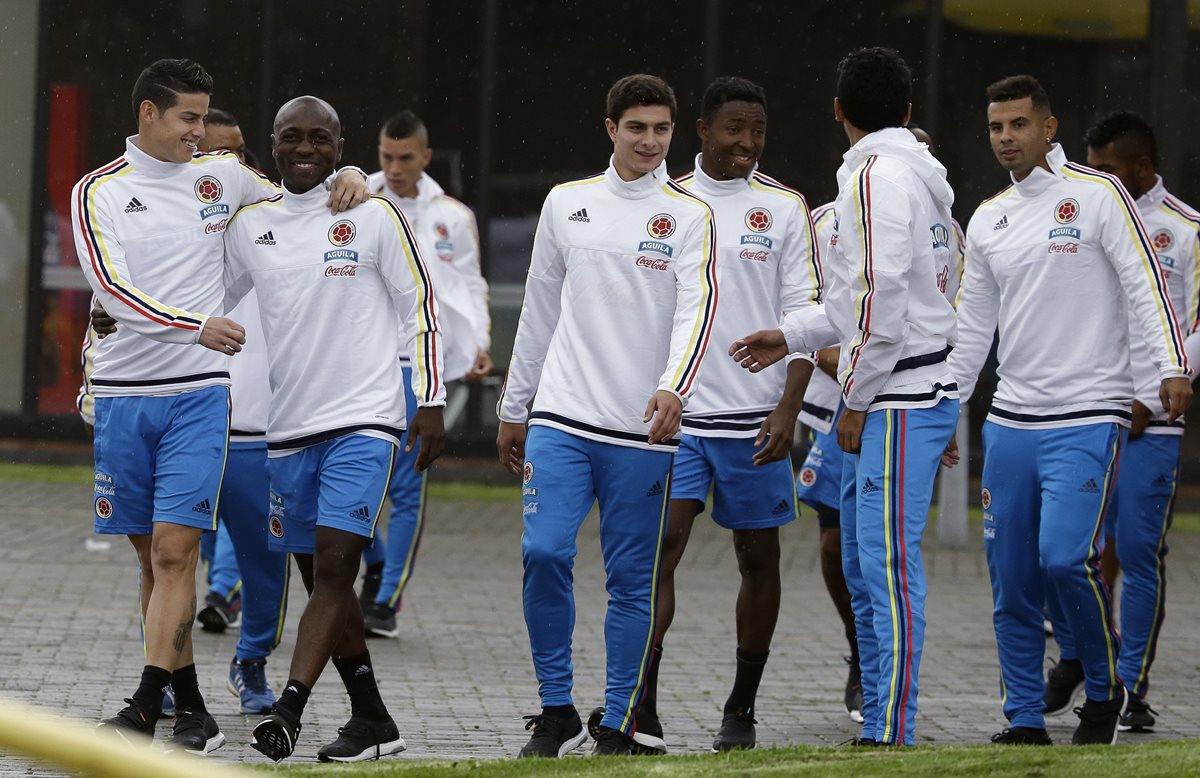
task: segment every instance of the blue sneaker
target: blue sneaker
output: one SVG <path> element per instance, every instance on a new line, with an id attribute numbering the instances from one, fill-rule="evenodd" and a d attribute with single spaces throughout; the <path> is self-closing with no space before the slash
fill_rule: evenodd
<path id="1" fill-rule="evenodd" d="M 235 658 L 231 662 L 227 688 L 232 694 L 240 697 L 242 714 L 268 714 L 276 701 L 276 696 L 269 684 L 265 672 L 266 659 L 240 662 Z"/>
<path id="2" fill-rule="evenodd" d="M 176 715 L 176 705 L 174 692 L 172 686 L 169 685 L 164 688 L 164 692 L 161 711 L 161 717 L 166 718 L 174 718 Z"/>

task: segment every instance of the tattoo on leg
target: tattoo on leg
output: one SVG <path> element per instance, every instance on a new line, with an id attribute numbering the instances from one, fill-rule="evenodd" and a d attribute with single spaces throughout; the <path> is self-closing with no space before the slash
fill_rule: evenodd
<path id="1" fill-rule="evenodd" d="M 177 653 L 181 653 L 184 649 L 194 621 L 196 616 L 196 605 L 193 603 L 189 617 L 180 623 L 176 632 L 173 644 L 174 649 Z"/>

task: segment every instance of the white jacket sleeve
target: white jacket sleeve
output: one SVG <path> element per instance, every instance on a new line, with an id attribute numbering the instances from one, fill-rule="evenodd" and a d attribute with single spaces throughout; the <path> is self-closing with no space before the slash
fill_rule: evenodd
<path id="1" fill-rule="evenodd" d="M 1183 332 L 1190 333 L 1200 328 L 1200 233 L 1189 231 L 1183 244 L 1184 251 L 1179 252 L 1183 266 L 1181 270 L 1185 292 L 1185 310 L 1176 312 L 1179 324 Z M 1195 371 L 1197 363 L 1191 361 L 1191 352 L 1188 352 L 1190 364 Z"/>
<path id="2" fill-rule="evenodd" d="M 669 355 L 666 368 L 659 381 L 658 390 L 668 391 L 679 397 L 684 406 L 697 387 L 697 377 L 714 327 L 718 294 L 715 229 L 715 221 L 709 208 L 705 206 L 705 218 L 696 220 L 683 239 L 679 257 L 672 266 L 676 284 L 676 300 Z"/>
<path id="3" fill-rule="evenodd" d="M 1097 204 L 1102 210 L 1100 239 L 1108 259 L 1119 276 L 1130 307 L 1148 346 L 1151 358 L 1163 379 L 1188 375 L 1183 335 L 1169 301 L 1167 285 L 1147 234 L 1134 205 L 1122 187 L 1115 183 L 1111 188 L 1105 188 Z"/>
<path id="4" fill-rule="evenodd" d="M 490 329 L 489 292 L 488 285 L 481 272 L 481 260 L 480 243 L 475 216 L 466 206 L 454 204 L 455 208 L 460 211 L 459 217 L 453 221 L 455 231 L 452 237 L 455 248 L 453 260 L 453 268 L 461 277 L 470 295 L 472 320 L 477 349 L 489 350 L 491 343 Z"/>
<path id="5" fill-rule="evenodd" d="M 280 194 L 280 189 L 261 172 L 237 160 L 237 181 L 240 189 L 238 198 L 234 206 L 235 209 Z M 236 155 L 230 154 L 236 162 Z"/>
<path id="6" fill-rule="evenodd" d="M 444 368 L 443 342 L 438 325 L 436 296 L 429 270 L 421 256 L 411 229 L 401 211 L 386 197 L 371 197 L 384 207 L 386 223 L 380 231 L 380 242 L 378 259 L 380 274 L 388 286 L 405 334 L 405 346 L 413 364 L 411 385 L 419 407 L 445 405 L 446 391 L 442 379 Z"/>
<path id="7" fill-rule="evenodd" d="M 828 318 L 824 303 L 802 307 L 787 313 L 783 319 L 780 328 L 784 335 L 789 352 L 794 353 L 818 351 L 823 348 L 838 345 L 840 338 L 835 328 Z"/>
<path id="8" fill-rule="evenodd" d="M 963 265 L 963 278 L 956 303 L 957 313 L 957 342 L 948 359 L 948 365 L 957 383 L 961 402 L 965 404 L 972 394 L 981 371 L 991 349 L 998 323 L 1000 300 L 1000 289 L 985 256 L 977 247 L 968 228 Z"/>
<path id="9" fill-rule="evenodd" d="M 908 292 L 912 261 L 913 220 L 908 192 L 875 173 L 867 165 L 854 181 L 856 210 L 840 219 L 839 247 L 851 269 L 850 283 L 854 329 L 849 341 L 849 360 L 841 379 L 845 407 L 862 412 L 868 408 L 889 377 L 901 356 L 908 333 Z"/>
<path id="10" fill-rule="evenodd" d="M 554 233 L 552 199 L 548 196 L 544 204 L 535 236 L 522 307 L 507 376 L 497 406 L 498 417 L 502 422 L 525 423 L 528 417 L 528 409 L 538 386 L 544 362 L 561 313 L 561 296 L 566 273 L 566 265 Z"/>
<path id="11" fill-rule="evenodd" d="M 156 299 L 133 284 L 122 244 L 116 236 L 111 211 L 113 207 L 102 195 L 97 195 L 91 182 L 86 178 L 75 186 L 71 200 L 72 226 L 77 255 L 87 281 L 104 309 L 124 327 L 135 333 L 158 341 L 181 344 L 196 344 L 210 314 L 176 308 Z"/>
<path id="12" fill-rule="evenodd" d="M 780 277 L 781 283 L 780 298 L 783 315 L 803 307 L 820 304 L 823 293 L 823 277 L 811 217 L 806 204 L 798 199 L 784 241 L 784 253 L 780 261 Z"/>

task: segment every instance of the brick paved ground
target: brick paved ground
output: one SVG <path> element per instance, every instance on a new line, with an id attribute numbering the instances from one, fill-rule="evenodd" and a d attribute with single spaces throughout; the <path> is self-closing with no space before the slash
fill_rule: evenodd
<path id="1" fill-rule="evenodd" d="M 514 505 L 464 501 L 432 504 L 417 571 L 406 598 L 400 641 L 371 642 L 383 693 L 410 747 L 402 759 L 441 757 L 503 758 L 514 755 L 526 739 L 521 716 L 537 711 L 536 690 L 520 608 L 519 510 Z M 136 685 L 142 662 L 134 593 L 136 575 L 131 548 L 118 536 L 109 551 L 88 550 L 91 501 L 86 487 L 0 482 L 0 694 L 90 721 L 111 714 Z M 815 521 L 809 516 L 784 530 L 784 606 L 759 700 L 759 738 L 763 745 L 838 743 L 856 733 L 841 707 L 846 641 L 819 574 Z M 981 743 L 1002 726 L 986 570 L 979 545 L 963 551 L 936 548 L 931 540 L 925 552 L 930 581 L 927 642 L 921 677 L 920 740 L 940 744 Z M 738 578 L 727 534 L 699 521 L 678 579 L 679 605 L 661 675 L 660 710 L 673 752 L 699 752 L 707 749 L 733 672 L 733 602 Z M 1140 737 L 1200 737 L 1200 673 L 1190 655 L 1200 636 L 1200 536 L 1178 535 L 1172 544 L 1169 616 L 1156 667 L 1152 702 L 1161 715 L 1158 734 Z M 584 526 L 577 566 L 578 623 L 576 633 L 577 705 L 585 712 L 600 699 L 603 676 L 603 585 L 594 518 Z M 236 701 L 223 687 L 235 639 L 195 631 L 195 649 L 204 691 L 230 742 L 214 755 L 223 760 L 266 761 L 247 746 L 250 721 L 236 713 Z M 348 703 L 331 669 L 314 692 L 297 758 L 310 761 L 348 715 Z M 284 680 L 303 598 L 297 579 L 285 639 L 267 670 L 277 689 Z M 47 774 L 23 761 L 0 756 L 0 776 Z M 1055 740 L 1069 740 L 1072 722 L 1061 718 L 1050 725 Z"/>

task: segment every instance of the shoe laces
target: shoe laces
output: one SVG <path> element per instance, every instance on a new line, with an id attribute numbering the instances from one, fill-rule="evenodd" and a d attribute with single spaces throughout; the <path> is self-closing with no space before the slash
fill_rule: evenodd
<path id="1" fill-rule="evenodd" d="M 541 714 L 537 714 L 522 717 L 526 721 L 525 730 L 533 730 L 533 736 L 551 736 L 558 737 L 561 733 L 561 731 L 566 722 L 562 719 L 558 717 Z"/>
<path id="2" fill-rule="evenodd" d="M 343 726 L 338 728 L 338 736 L 344 735 L 349 738 L 371 737 L 374 734 L 371 728 L 363 719 L 352 716 Z"/>
<path id="3" fill-rule="evenodd" d="M 265 662 L 239 662 L 243 683 L 243 687 L 255 692 L 265 692 L 268 687 L 265 672 Z"/>
<path id="4" fill-rule="evenodd" d="M 753 725 L 758 723 L 750 710 L 741 710 L 736 712 L 723 715 L 723 723 L 732 721 L 736 721 Z"/>

